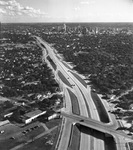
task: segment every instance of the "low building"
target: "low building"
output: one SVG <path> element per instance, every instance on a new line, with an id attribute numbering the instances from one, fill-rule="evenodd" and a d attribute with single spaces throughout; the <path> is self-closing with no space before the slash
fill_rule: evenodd
<path id="1" fill-rule="evenodd" d="M 0 127 L 10 123 L 9 120 L 4 120 L 6 121 L 0 121 Z"/>
<path id="2" fill-rule="evenodd" d="M 27 113 L 24 115 L 25 119 L 23 120 L 25 124 L 26 124 L 30 123 L 38 117 L 45 114 L 46 112 L 47 111 L 36 110 L 28 113 Z"/>
<path id="3" fill-rule="evenodd" d="M 54 118 L 60 118 L 59 114 L 54 114 L 50 116 L 49 115 L 48 120 L 56 119 Z"/>
<path id="4" fill-rule="evenodd" d="M 13 107 L 6 109 L 3 114 L 4 118 L 9 117 L 19 108 L 17 106 L 13 106 Z"/>
<path id="5" fill-rule="evenodd" d="M 14 113 L 12 112 L 6 114 L 5 113 L 4 118 L 9 117 Z"/>

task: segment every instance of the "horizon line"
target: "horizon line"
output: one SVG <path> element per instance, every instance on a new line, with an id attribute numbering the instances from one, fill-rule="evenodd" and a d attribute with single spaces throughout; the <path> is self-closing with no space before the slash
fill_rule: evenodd
<path id="1" fill-rule="evenodd" d="M 94 21 L 96 22 L 91 21 L 93 22 L 65 22 L 61 21 L 63 22 L 0 22 L 2 24 L 20 24 L 18 23 L 27 24 L 34 24 L 32 23 L 36 24 L 43 23 L 49 24 L 48 23 L 52 24 L 51 23 L 55 24 L 53 23 L 61 23 L 65 24 L 70 23 L 82 23 L 80 24 L 85 23 L 119 23 L 117 24 L 121 23 L 125 23 L 123 24 L 127 23 L 132 24 L 133 22 L 103 22 L 105 21 L 101 22 L 103 21 L 99 22 Z"/>

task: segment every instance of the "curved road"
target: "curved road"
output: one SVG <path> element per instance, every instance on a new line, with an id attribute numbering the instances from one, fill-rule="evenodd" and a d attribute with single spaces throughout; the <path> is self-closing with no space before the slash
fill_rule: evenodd
<path id="1" fill-rule="evenodd" d="M 72 100 L 68 90 L 70 90 L 77 98 L 79 106 L 79 111 L 81 116 L 88 118 L 91 118 L 95 120 L 100 122 L 100 120 L 98 112 L 96 107 L 91 97 L 90 93 L 90 89 L 79 75 L 71 70 L 67 65 L 68 64 L 64 64 L 55 53 L 55 51 L 48 43 L 44 41 L 39 37 L 34 36 L 34 37 L 37 41 L 38 45 L 43 49 L 43 58 L 53 70 L 55 77 L 64 93 L 65 97 L 65 100 L 64 105 L 65 109 L 64 111 L 68 114 L 72 114 L 73 112 L 73 107 L 72 103 L 73 99 Z M 69 117 L 63 116 L 62 126 L 57 144 L 56 149 L 61 150 L 70 150 L 69 146 L 72 141 L 72 139 L 76 138 L 72 134 L 72 129 L 73 129 L 75 125 L 73 121 L 74 120 Z M 81 131 L 78 135 L 80 140 L 80 143 L 78 149 L 81 150 L 104 150 L 105 146 L 103 137 L 99 138 L 94 137 L 88 134 L 86 134 L 82 132 Z M 117 145 L 117 150 L 128 150 L 125 148 L 125 144 L 120 144 L 123 143 L 123 139 L 118 137 L 116 134 L 114 137 L 116 141 Z M 109 113 L 108 115 L 110 119 L 110 123 L 107 125 L 111 127 L 113 127 L 112 128 L 117 126 L 117 123 L 113 116 L 112 118 Z M 47 56 L 50 56 L 51 60 L 51 65 L 50 63 L 47 59 Z M 56 69 L 52 66 L 52 65 L 56 65 Z"/>

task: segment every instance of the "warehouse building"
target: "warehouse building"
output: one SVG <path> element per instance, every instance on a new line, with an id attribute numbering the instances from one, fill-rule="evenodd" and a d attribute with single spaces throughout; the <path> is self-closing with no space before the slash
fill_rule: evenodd
<path id="1" fill-rule="evenodd" d="M 47 111 L 42 111 L 38 109 L 36 110 L 25 114 L 24 117 L 26 119 L 23 119 L 23 122 L 26 124 L 30 123 L 34 120 L 40 116 L 45 114 L 46 112 Z"/>

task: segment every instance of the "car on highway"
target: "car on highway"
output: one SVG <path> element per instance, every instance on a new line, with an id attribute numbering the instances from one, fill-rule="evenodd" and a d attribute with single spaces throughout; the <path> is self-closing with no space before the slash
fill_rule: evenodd
<path id="1" fill-rule="evenodd" d="M 15 137 L 10 137 L 10 139 L 15 139 Z"/>
<path id="2" fill-rule="evenodd" d="M 84 122 L 84 120 L 82 119 L 80 120 L 78 121 L 80 122 Z"/>

